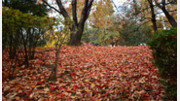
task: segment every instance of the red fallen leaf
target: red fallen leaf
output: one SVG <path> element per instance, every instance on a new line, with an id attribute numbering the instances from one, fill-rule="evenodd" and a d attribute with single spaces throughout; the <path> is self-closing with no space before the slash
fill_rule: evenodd
<path id="1" fill-rule="evenodd" d="M 94 93 L 97 93 L 99 91 L 93 90 Z"/>
<path id="2" fill-rule="evenodd" d="M 149 76 L 149 73 L 143 72 L 140 74 L 144 76 Z"/>
<path id="3" fill-rule="evenodd" d="M 100 85 L 100 88 L 103 88 L 104 86 L 105 85 Z"/>
<path id="4" fill-rule="evenodd" d="M 69 92 L 70 91 L 68 87 L 67 89 L 64 90 L 67 92 Z"/>
<path id="5" fill-rule="evenodd" d="M 28 97 L 29 95 L 30 97 L 31 93 L 26 93 Z"/>
<path id="6" fill-rule="evenodd" d="M 67 101 L 72 101 L 71 98 L 68 98 Z"/>
<path id="7" fill-rule="evenodd" d="M 74 84 L 73 89 L 79 89 L 79 88 L 76 84 L 75 86 Z"/>
<path id="8" fill-rule="evenodd" d="M 107 96 L 108 93 L 106 91 L 106 93 L 102 95 L 102 97 Z"/>
<path id="9" fill-rule="evenodd" d="M 42 81 L 38 81 L 37 85 L 42 85 Z"/>
<path id="10" fill-rule="evenodd" d="M 122 88 L 121 87 L 120 92 L 123 92 L 125 90 Z"/>
<path id="11" fill-rule="evenodd" d="M 65 96 L 65 94 L 63 93 L 61 93 L 61 96 Z"/>
<path id="12" fill-rule="evenodd" d="M 49 90 L 53 91 L 56 87 L 55 86 L 51 86 L 51 89 Z"/>
<path id="13" fill-rule="evenodd" d="M 91 97 L 90 99 L 91 101 L 95 101 L 97 100 L 93 97 Z"/>
<path id="14" fill-rule="evenodd" d="M 150 100 L 149 97 L 145 96 L 140 98 L 144 101 L 149 101 Z"/>
<path id="15" fill-rule="evenodd" d="M 53 94 L 49 93 L 48 96 L 51 96 Z"/>
<path id="16" fill-rule="evenodd" d="M 63 96 L 59 95 L 55 98 L 61 99 L 62 97 Z"/>
<path id="17" fill-rule="evenodd" d="M 73 76 L 77 74 L 76 73 L 74 72 L 69 75 Z"/>
<path id="18" fill-rule="evenodd" d="M 31 98 L 27 97 L 23 100 L 26 101 L 27 101 Z"/>
<path id="19" fill-rule="evenodd" d="M 50 98 L 49 101 L 54 101 L 55 100 L 54 96 L 53 98 Z"/>

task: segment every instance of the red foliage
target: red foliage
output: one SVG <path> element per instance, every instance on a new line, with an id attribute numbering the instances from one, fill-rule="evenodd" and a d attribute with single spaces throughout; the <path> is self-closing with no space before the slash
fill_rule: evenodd
<path id="1" fill-rule="evenodd" d="M 51 82 L 47 81 L 48 78 L 51 72 L 49 68 L 43 67 L 42 64 L 46 64 L 54 63 L 55 59 L 55 51 L 44 52 L 43 54 L 36 54 L 36 59 L 31 60 L 31 68 L 17 67 L 15 71 L 16 78 L 12 80 L 8 80 L 7 78 L 4 78 L 3 83 L 3 100 L 12 100 L 17 98 L 20 100 L 29 100 L 27 99 L 36 100 L 72 100 L 76 99 L 97 101 L 100 100 L 111 100 L 115 99 L 128 100 L 126 99 L 135 100 L 160 100 L 164 93 L 162 86 L 159 80 L 158 72 L 156 68 L 152 66 L 151 58 L 152 60 L 151 51 L 147 46 L 123 47 L 98 47 L 84 44 L 84 46 L 72 47 L 62 47 L 59 57 L 60 57 L 57 75 L 57 82 Z M 3 77 L 8 74 L 8 62 L 5 56 L 3 56 Z M 36 50 L 41 52 L 45 50 L 43 50 Z M 46 61 L 43 63 L 43 59 Z M 4 55 L 8 54 L 3 54 Z"/>

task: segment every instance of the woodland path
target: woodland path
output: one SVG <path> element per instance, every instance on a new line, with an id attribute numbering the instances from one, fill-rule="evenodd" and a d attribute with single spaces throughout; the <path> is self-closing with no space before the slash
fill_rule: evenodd
<path id="1" fill-rule="evenodd" d="M 60 57 L 57 77 L 58 77 L 56 82 L 48 82 L 47 79 L 50 73 L 50 70 L 39 65 L 32 65 L 35 64 L 42 63 L 42 59 L 46 58 L 45 63 L 50 63 L 55 61 L 55 52 L 53 51 L 42 54 L 36 54 L 37 59 L 31 61 L 31 67 L 27 69 L 20 67 L 16 69 L 15 74 L 19 76 L 13 80 L 7 81 L 3 81 L 3 97 L 4 101 L 13 99 L 20 100 L 29 100 L 27 99 L 43 101 L 53 100 L 82 100 L 82 99 L 90 101 L 113 100 L 128 100 L 132 99 L 137 100 L 160 100 L 160 97 L 163 96 L 162 86 L 159 81 L 158 70 L 152 66 L 152 61 L 151 50 L 147 46 L 115 47 L 103 47 L 99 46 L 83 45 L 85 46 L 72 47 L 66 46 L 62 48 L 59 57 Z M 7 69 L 3 69 L 4 74 Z M 45 57 L 49 54 L 49 58 Z M 38 51 L 42 51 L 40 48 Z"/>

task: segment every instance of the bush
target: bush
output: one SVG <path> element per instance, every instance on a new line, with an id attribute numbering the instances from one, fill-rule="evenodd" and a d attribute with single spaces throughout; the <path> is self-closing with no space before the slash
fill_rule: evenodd
<path id="1" fill-rule="evenodd" d="M 152 50 L 152 54 L 155 61 L 154 62 L 155 66 L 158 67 L 160 75 L 161 76 L 163 80 L 162 81 L 162 85 L 163 83 L 166 92 L 167 98 L 167 99 L 172 100 L 177 100 L 177 28 L 172 28 L 169 30 L 164 30 L 156 32 L 155 32 L 153 36 L 148 42 L 149 45 Z"/>
<path id="2" fill-rule="evenodd" d="M 55 20 L 57 19 L 46 17 L 47 16 L 42 17 L 36 16 L 32 16 L 31 14 L 27 13 L 22 13 L 21 11 L 6 7 L 3 7 L 2 12 L 2 27 L 3 31 L 2 32 L 2 36 L 3 50 L 6 49 L 9 55 L 9 59 L 12 59 L 17 61 L 12 61 L 14 65 L 9 67 L 14 69 L 12 71 L 12 72 L 9 77 L 9 78 L 13 78 L 13 75 L 16 65 L 19 67 L 25 64 L 27 68 L 28 66 L 29 68 L 29 63 L 28 61 L 34 58 L 35 50 L 36 46 L 37 46 L 39 41 L 42 40 L 45 35 L 45 34 L 47 31 L 52 29 L 53 25 L 55 25 Z M 19 54 L 19 53 L 23 53 L 24 54 Z M 20 49 L 23 48 L 23 50 Z M 12 70 L 10 69 L 9 69 L 10 71 Z"/>

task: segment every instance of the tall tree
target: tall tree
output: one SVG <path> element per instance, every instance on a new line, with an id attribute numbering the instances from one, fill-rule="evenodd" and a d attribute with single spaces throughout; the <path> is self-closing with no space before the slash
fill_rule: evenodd
<path id="1" fill-rule="evenodd" d="M 41 0 L 52 9 L 54 10 L 64 17 L 65 21 L 69 24 L 70 27 L 69 28 L 71 31 L 72 32 L 70 36 L 70 40 L 69 44 L 72 45 L 80 45 L 81 41 L 81 38 L 84 30 L 84 26 L 86 21 L 87 20 L 91 10 L 92 5 L 94 0 L 86 0 L 84 1 L 84 5 L 82 10 L 80 19 L 78 22 L 77 11 L 77 0 L 73 0 L 71 1 L 72 11 L 72 20 L 70 17 L 62 2 L 62 0 L 56 0 L 56 3 L 58 7 L 58 9 L 54 7 L 45 0 Z M 81 1 L 82 3 L 82 0 Z M 71 21 L 73 22 L 70 22 Z"/>
<path id="2" fill-rule="evenodd" d="M 107 33 L 108 34 L 112 34 L 112 33 L 108 31 L 108 29 L 112 24 L 114 10 L 113 9 L 112 1 L 110 0 L 100 0 L 96 2 L 95 5 L 95 11 L 92 13 L 89 21 L 90 21 L 90 25 L 95 28 L 96 28 L 101 32 L 98 34 L 102 34 L 97 36 L 99 36 L 101 40 L 100 44 L 103 45 L 105 45 L 105 39 L 107 39 L 106 36 L 108 37 Z"/>
<path id="3" fill-rule="evenodd" d="M 175 19 L 173 18 L 173 16 L 170 15 L 170 13 L 167 10 L 166 6 L 169 2 L 170 4 L 176 4 L 177 3 L 176 0 L 172 0 L 170 1 L 170 0 L 168 1 L 168 3 L 167 2 L 166 0 L 161 0 L 161 2 L 159 2 L 157 0 L 155 0 L 156 5 L 162 10 L 172 27 L 173 26 L 173 27 L 177 27 L 177 23 Z M 171 2 L 171 1 L 173 1 Z"/>
<path id="4" fill-rule="evenodd" d="M 156 17 L 155 10 L 154 12 L 154 7 L 153 0 L 147 0 L 149 4 L 151 11 L 151 20 L 153 24 L 153 30 L 156 31 L 157 31 Z"/>
<path id="5" fill-rule="evenodd" d="M 141 22 L 149 22 L 149 24 L 151 20 L 152 27 L 155 32 L 157 29 L 162 27 L 161 25 L 161 21 L 160 23 L 156 23 L 160 21 L 156 19 L 156 13 L 158 13 L 154 11 L 156 11 L 155 9 L 156 5 L 155 7 L 154 2 L 153 0 L 133 0 L 133 5 L 137 5 L 133 7 L 135 12 L 135 16 L 139 17 Z"/>

